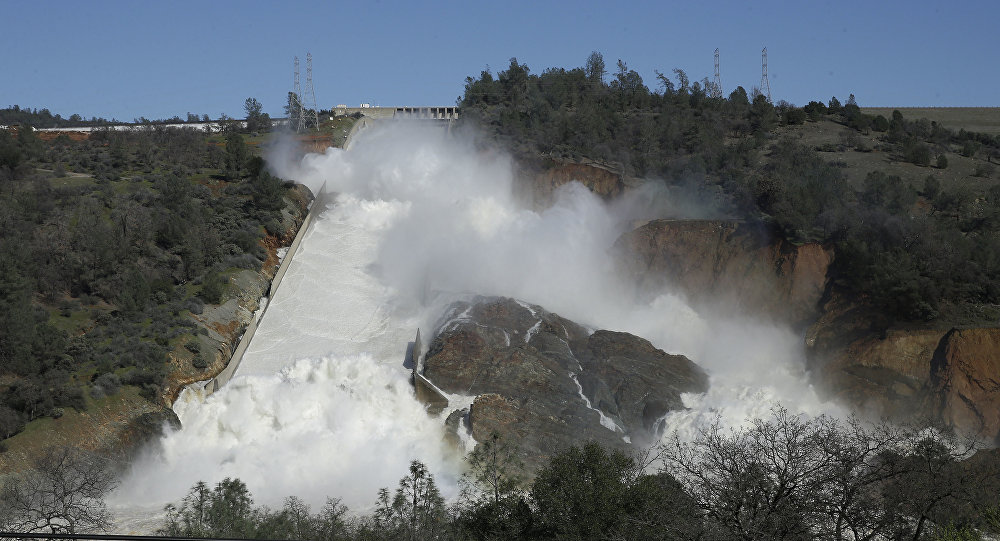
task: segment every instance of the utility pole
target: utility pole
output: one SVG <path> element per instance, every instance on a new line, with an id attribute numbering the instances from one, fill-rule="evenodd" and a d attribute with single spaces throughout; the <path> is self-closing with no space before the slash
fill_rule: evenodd
<path id="1" fill-rule="evenodd" d="M 761 93 L 766 97 L 769 102 L 772 102 L 767 70 L 767 50 L 765 46 L 762 51 L 762 78 L 760 88 Z"/>
<path id="2" fill-rule="evenodd" d="M 720 98 L 723 96 L 721 83 L 720 66 L 720 49 L 716 47 L 714 55 L 714 80 L 713 84 L 714 86 L 712 90 L 711 96 L 715 98 Z"/>
<path id="3" fill-rule="evenodd" d="M 297 133 L 302 131 L 304 124 L 304 116 L 302 102 L 302 96 L 300 80 L 300 66 L 298 57 L 294 56 L 294 87 L 293 92 L 296 102 L 294 105 L 297 111 L 290 110 L 288 114 L 297 113 L 297 123 L 295 129 Z"/>
<path id="4" fill-rule="evenodd" d="M 307 52 L 307 75 L 305 93 L 304 97 L 308 97 L 309 101 L 305 105 L 306 109 L 312 111 L 312 117 L 314 129 L 319 130 L 318 109 L 313 85 L 312 68 L 312 58 L 311 53 Z"/>

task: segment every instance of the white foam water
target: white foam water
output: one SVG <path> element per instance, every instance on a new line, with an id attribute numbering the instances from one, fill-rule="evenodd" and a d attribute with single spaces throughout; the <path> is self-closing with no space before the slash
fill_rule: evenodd
<path id="1" fill-rule="evenodd" d="M 181 497 L 198 479 L 212 484 L 227 476 L 244 480 L 259 502 L 276 505 L 287 495 L 297 495 L 318 507 L 328 495 L 358 509 L 372 505 L 379 487 L 394 487 L 412 458 L 426 462 L 447 494 L 453 494 L 461 466 L 460 454 L 443 444 L 443 419 L 429 417 L 413 396 L 402 363 L 405 348 L 419 326 L 428 337 L 448 301 L 470 294 L 511 296 L 541 306 L 588 327 L 627 331 L 646 338 L 667 352 L 684 354 L 708 370 L 712 387 L 706 394 L 684 396 L 688 409 L 665 417 L 666 431 L 689 433 L 718 416 L 731 425 L 767 412 L 778 401 L 795 413 L 829 412 L 804 381 L 801 338 L 788 330 L 754 321 L 696 312 L 681 296 L 667 292 L 651 298 L 637 298 L 631 285 L 623 282 L 608 249 L 633 220 L 661 217 L 649 191 L 638 191 L 609 204 L 574 182 L 558 189 L 554 206 L 540 213 L 522 208 L 512 195 L 513 173 L 509 157 L 475 148 L 467 138 L 445 136 L 444 132 L 390 125 L 361 132 L 349 151 L 330 149 L 278 173 L 340 194 L 307 233 L 236 375 L 230 383 L 208 398 L 189 392 L 174 407 L 184 427 L 165 436 L 160 446 L 137 463 L 117 494 L 117 501 L 146 510 Z"/>

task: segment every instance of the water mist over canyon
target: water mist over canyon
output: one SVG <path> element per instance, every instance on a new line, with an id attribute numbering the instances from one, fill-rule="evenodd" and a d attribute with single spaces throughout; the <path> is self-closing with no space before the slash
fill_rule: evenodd
<path id="1" fill-rule="evenodd" d="M 119 501 L 156 506 L 180 498 L 198 479 L 212 484 L 226 477 L 240 477 L 261 503 L 275 505 L 295 494 L 317 508 L 330 495 L 355 508 L 373 505 L 379 487 L 393 487 L 413 458 L 427 463 L 447 496 L 456 494 L 462 454 L 444 443 L 443 418 L 431 418 L 414 398 L 402 361 L 406 347 L 418 328 L 428 337 L 449 302 L 472 295 L 501 295 L 521 299 L 592 328 L 626 331 L 645 338 L 662 351 L 686 355 L 711 375 L 707 394 L 684 396 L 689 410 L 667 415 L 667 430 L 687 431 L 720 415 L 724 423 L 739 424 L 750 416 L 764 415 L 777 400 L 794 412 L 817 414 L 832 408 L 820 402 L 804 379 L 802 338 L 789 329 L 719 311 L 701 314 L 673 291 L 639 297 L 608 250 L 635 220 L 670 217 L 665 192 L 640 188 L 608 203 L 574 182 L 557 189 L 554 205 L 542 211 L 529 210 L 514 195 L 514 169 L 508 156 L 475 148 L 468 138 L 453 137 L 440 130 L 388 124 L 361 132 L 349 151 L 330 149 L 277 172 L 337 195 L 309 230 L 234 380 L 209 398 L 186 392 L 174 407 L 184 427 L 163 437 L 160 447 L 139 460 L 117 495 Z"/>

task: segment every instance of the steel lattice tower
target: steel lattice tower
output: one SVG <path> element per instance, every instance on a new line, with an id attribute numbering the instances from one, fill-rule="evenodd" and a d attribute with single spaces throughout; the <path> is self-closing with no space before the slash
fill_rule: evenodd
<path id="1" fill-rule="evenodd" d="M 768 101 L 772 102 L 767 70 L 767 50 L 765 46 L 762 51 L 762 77 L 760 89 L 761 93 L 765 95 Z"/>
<path id="2" fill-rule="evenodd" d="M 307 52 L 306 61 L 307 59 L 307 72 L 305 92 L 304 98 L 308 97 L 309 101 L 304 104 L 304 106 L 307 111 L 311 111 L 311 115 L 313 123 L 313 128 L 317 130 L 319 129 L 318 111 L 313 84 L 312 69 L 312 54 Z"/>
<path id="3" fill-rule="evenodd" d="M 297 123 L 295 127 L 296 132 L 301 132 L 304 125 L 304 117 L 302 103 L 302 96 L 300 80 L 300 66 L 298 57 L 294 56 L 294 86 L 293 93 L 296 103 L 292 104 L 296 110 L 290 110 L 288 114 L 296 114 L 297 118 Z"/>
<path id="4" fill-rule="evenodd" d="M 722 91 L 720 69 L 720 53 L 719 48 L 716 48 L 714 55 L 714 78 L 713 87 L 711 95 L 716 98 L 722 98 Z"/>

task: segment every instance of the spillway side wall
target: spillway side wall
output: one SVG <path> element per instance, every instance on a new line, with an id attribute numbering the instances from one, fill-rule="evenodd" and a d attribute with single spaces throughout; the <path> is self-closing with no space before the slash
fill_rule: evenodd
<path id="1" fill-rule="evenodd" d="M 316 214 L 322 211 L 330 197 L 324 184 L 314 199 L 300 227 L 288 249 L 271 282 L 268 293 L 269 301 L 273 298 L 289 266 Z M 263 310 L 247 327 L 241 337 L 226 367 L 215 377 L 207 381 L 204 386 L 207 395 L 213 393 L 230 381 L 241 363 L 244 355 L 253 338 L 259 323 L 266 316 L 267 305 Z"/>

